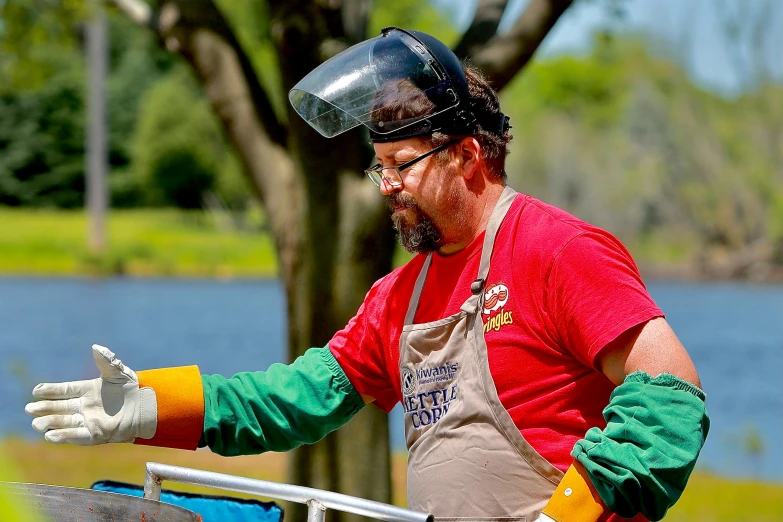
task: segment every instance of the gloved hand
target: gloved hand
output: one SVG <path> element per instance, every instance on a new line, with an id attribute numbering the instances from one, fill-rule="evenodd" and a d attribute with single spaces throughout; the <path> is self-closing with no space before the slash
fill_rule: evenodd
<path id="1" fill-rule="evenodd" d="M 556 521 L 545 514 L 539 514 L 539 515 L 535 520 L 534 522 L 556 522 Z"/>
<path id="2" fill-rule="evenodd" d="M 92 345 L 93 355 L 101 376 L 97 379 L 70 382 L 38 384 L 33 391 L 33 396 L 41 401 L 27 404 L 24 411 L 35 418 L 32 422 L 33 429 L 43 434 L 47 441 L 55 443 L 68 443 L 80 445 L 94 445 L 113 442 L 133 442 L 135 438 L 148 439 L 154 437 L 157 427 L 157 404 L 155 392 L 152 388 L 140 388 L 136 373 L 124 365 L 107 347 Z"/>

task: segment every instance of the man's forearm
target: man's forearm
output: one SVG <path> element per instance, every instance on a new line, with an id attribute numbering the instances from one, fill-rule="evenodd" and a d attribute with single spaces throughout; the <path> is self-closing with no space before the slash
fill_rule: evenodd
<path id="1" fill-rule="evenodd" d="M 267 451 L 286 451 L 304 444 L 316 442 L 348 421 L 364 406 L 364 401 L 350 383 L 328 348 L 313 348 L 290 365 L 274 364 L 266 372 L 240 373 L 229 379 L 218 375 L 200 375 L 196 383 L 192 368 L 186 376 L 184 369 L 158 370 L 139 372 L 143 380 L 154 372 L 175 372 L 181 379 L 169 378 L 166 384 L 154 386 L 162 414 L 158 419 L 159 431 L 153 439 L 138 442 L 144 444 L 193 449 L 199 446 L 207 446 L 215 452 L 224 455 L 258 454 Z M 175 406 L 168 398 L 173 396 L 171 386 L 174 382 L 191 391 L 185 401 L 179 393 Z M 201 429 L 177 430 L 177 426 L 183 427 L 201 425 Z M 172 439 L 171 433 L 177 434 L 176 441 Z"/>
<path id="2" fill-rule="evenodd" d="M 650 520 L 660 520 L 681 495 L 706 438 L 709 427 L 709 419 L 704 404 L 704 392 L 691 384 L 666 373 L 653 378 L 643 372 L 637 372 L 630 375 L 613 393 L 609 404 L 603 412 L 608 424 L 604 430 L 593 428 L 588 431 L 584 439 L 578 441 L 572 453 L 576 460 L 570 482 L 561 484 L 543 512 L 556 521 L 588 520 L 584 518 L 573 518 L 570 514 L 578 512 L 585 513 L 587 505 L 594 507 L 603 504 L 610 511 L 629 518 L 641 513 Z"/>

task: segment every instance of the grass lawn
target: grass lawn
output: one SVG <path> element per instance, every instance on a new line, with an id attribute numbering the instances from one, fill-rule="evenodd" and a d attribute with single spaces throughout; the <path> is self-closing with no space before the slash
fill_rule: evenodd
<path id="1" fill-rule="evenodd" d="M 226 458 L 215 455 L 205 450 L 191 452 L 118 444 L 87 448 L 8 439 L 0 443 L 0 452 L 12 466 L 3 479 L 81 487 L 89 487 L 95 480 L 110 479 L 143 484 L 145 462 L 152 461 L 281 482 L 285 480 L 286 455 L 279 454 Z M 670 511 L 665 520 L 671 522 L 689 521 L 710 522 L 778 522 L 783 520 L 783 484 L 779 484 L 732 480 L 697 471 L 679 502 Z M 393 474 L 394 502 L 399 505 L 405 505 L 405 455 L 401 453 L 393 457 Z M 197 492 L 200 488 L 165 482 L 163 487 Z M 211 489 L 210 493 L 221 493 Z"/>
<path id="2" fill-rule="evenodd" d="M 225 221 L 203 212 L 170 209 L 140 210 L 118 210 L 110 212 L 107 226 L 108 249 L 102 256 L 91 255 L 86 243 L 87 219 L 83 211 L 13 209 L 0 207 L 0 273 L 18 275 L 102 275 L 228 277 L 275 276 L 277 269 L 273 242 L 268 234 L 258 231 L 240 231 L 227 226 Z"/>
<path id="3" fill-rule="evenodd" d="M 710 474 L 695 472 L 681 498 L 664 519 L 668 522 L 698 521 L 703 522 L 724 522 L 735 521 L 762 522 L 783 521 L 783 484 L 751 481 L 730 480 Z"/>

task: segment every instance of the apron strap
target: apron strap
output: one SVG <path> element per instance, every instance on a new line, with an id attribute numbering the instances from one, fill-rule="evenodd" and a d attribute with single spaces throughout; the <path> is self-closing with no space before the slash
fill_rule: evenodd
<path id="1" fill-rule="evenodd" d="M 428 254 L 423 266 L 416 280 L 412 296 L 409 302 L 409 306 L 405 318 L 404 325 L 413 324 L 415 314 L 417 310 L 420 298 L 429 268 L 431 264 L 433 253 Z"/>
<path id="2" fill-rule="evenodd" d="M 482 252 L 477 281 L 481 281 L 482 290 L 488 274 L 490 265 L 490 261 L 497 233 L 507 213 L 517 194 L 511 187 L 506 186 L 503 191 L 489 219 L 483 245 Z M 473 284 L 471 290 L 476 293 Z"/>

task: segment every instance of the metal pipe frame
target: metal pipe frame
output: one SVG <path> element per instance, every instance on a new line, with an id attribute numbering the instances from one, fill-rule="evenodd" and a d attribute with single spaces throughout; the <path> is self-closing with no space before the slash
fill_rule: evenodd
<path id="1" fill-rule="evenodd" d="M 389 522 L 433 522 L 433 515 L 333 492 L 306 487 L 260 480 L 151 462 L 147 462 L 143 497 L 159 501 L 161 493 L 161 484 L 165 480 L 255 495 L 308 505 L 308 522 L 324 522 L 326 509 L 334 509 Z"/>

